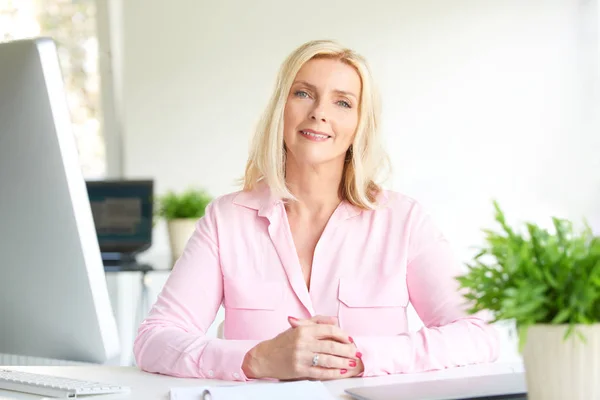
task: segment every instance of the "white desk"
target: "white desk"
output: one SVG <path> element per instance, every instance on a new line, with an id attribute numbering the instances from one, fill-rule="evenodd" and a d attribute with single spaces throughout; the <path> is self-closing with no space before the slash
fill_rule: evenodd
<path id="1" fill-rule="evenodd" d="M 58 366 L 44 367 L 21 366 L 16 367 L 5 367 L 11 369 L 59 376 L 76 379 L 93 380 L 126 385 L 132 388 L 131 394 L 123 395 L 106 395 L 87 397 L 91 400 L 169 400 L 169 388 L 180 386 L 194 386 L 216 384 L 241 384 L 237 382 L 231 382 L 176 378 L 146 373 L 135 367 L 79 366 L 69 367 Z M 432 380 L 470 376 L 488 375 L 511 372 L 523 372 L 523 367 L 521 363 L 499 363 L 471 366 L 419 374 L 394 375 L 369 378 L 351 378 L 325 382 L 326 386 L 337 399 L 352 399 L 343 393 L 345 389 L 352 387 Z M 0 400 L 9 399 L 27 400 L 40 399 L 40 396 L 36 396 L 0 390 Z"/>

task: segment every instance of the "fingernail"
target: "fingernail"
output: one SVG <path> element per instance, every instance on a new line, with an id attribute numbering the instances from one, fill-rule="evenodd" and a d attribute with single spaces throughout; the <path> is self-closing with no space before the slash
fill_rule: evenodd
<path id="1" fill-rule="evenodd" d="M 349 337 L 349 339 L 350 343 L 354 343 L 354 341 L 352 337 Z"/>
<path id="2" fill-rule="evenodd" d="M 297 318 L 290 316 L 288 316 L 288 318 L 294 320 L 299 320 Z"/>
<path id="3" fill-rule="evenodd" d="M 347 370 L 346 369 L 342 369 L 340 370 L 341 374 L 343 374 L 347 373 Z"/>
<path id="4" fill-rule="evenodd" d="M 354 360 L 351 360 L 349 363 L 350 367 L 356 367 L 357 364 L 356 363 Z"/>
<path id="5" fill-rule="evenodd" d="M 357 358 L 361 358 L 362 357 L 362 353 L 361 352 L 357 352 L 356 355 Z"/>

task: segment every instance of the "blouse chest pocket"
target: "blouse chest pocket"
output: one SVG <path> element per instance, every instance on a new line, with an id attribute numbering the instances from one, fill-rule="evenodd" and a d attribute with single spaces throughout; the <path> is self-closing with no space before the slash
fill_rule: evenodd
<path id="1" fill-rule="evenodd" d="M 371 279 L 348 277 L 341 277 L 339 284 L 338 297 L 339 303 L 338 316 L 340 327 L 352 335 L 395 335 L 408 331 L 406 309 L 409 302 L 409 298 L 404 275 L 392 276 L 394 277 Z"/>
<path id="2" fill-rule="evenodd" d="M 262 339 L 277 335 L 286 319 L 281 317 L 284 286 L 282 282 L 265 280 L 253 278 L 239 278 L 229 279 L 225 278 L 224 283 L 224 303 L 225 313 L 224 334 L 227 339 Z"/>

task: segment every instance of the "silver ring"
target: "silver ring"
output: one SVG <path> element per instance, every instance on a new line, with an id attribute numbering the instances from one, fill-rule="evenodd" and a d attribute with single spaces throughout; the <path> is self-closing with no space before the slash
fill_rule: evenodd
<path id="1" fill-rule="evenodd" d="M 319 356 L 318 354 L 315 354 L 312 359 L 312 366 L 314 367 L 318 366 L 318 362 Z"/>

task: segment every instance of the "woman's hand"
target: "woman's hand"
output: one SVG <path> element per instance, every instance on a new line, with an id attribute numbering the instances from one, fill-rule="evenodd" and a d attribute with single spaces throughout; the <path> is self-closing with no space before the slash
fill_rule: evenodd
<path id="1" fill-rule="evenodd" d="M 298 319 L 293 317 L 289 317 L 288 321 L 292 327 L 305 326 L 312 324 L 327 324 L 334 325 L 339 327 L 339 321 L 337 317 L 329 316 L 324 316 L 318 315 L 308 319 Z M 349 369 L 347 375 L 343 376 L 346 378 L 354 377 L 364 372 L 364 365 L 361 360 L 362 354 L 357 351 L 356 354 L 356 368 Z M 349 336 L 349 340 L 354 344 L 353 339 Z M 355 344 L 354 346 L 355 350 L 356 348 Z"/>
<path id="2" fill-rule="evenodd" d="M 354 376 L 362 372 L 362 364 L 358 358 L 356 348 L 351 338 L 335 325 L 306 320 L 290 320 L 290 324 L 297 324 L 274 338 L 260 343 L 247 353 L 242 364 L 242 369 L 248 378 L 269 378 L 281 380 L 313 379 L 318 380 L 328 380 Z M 318 366 L 312 366 L 314 355 L 318 355 Z"/>

